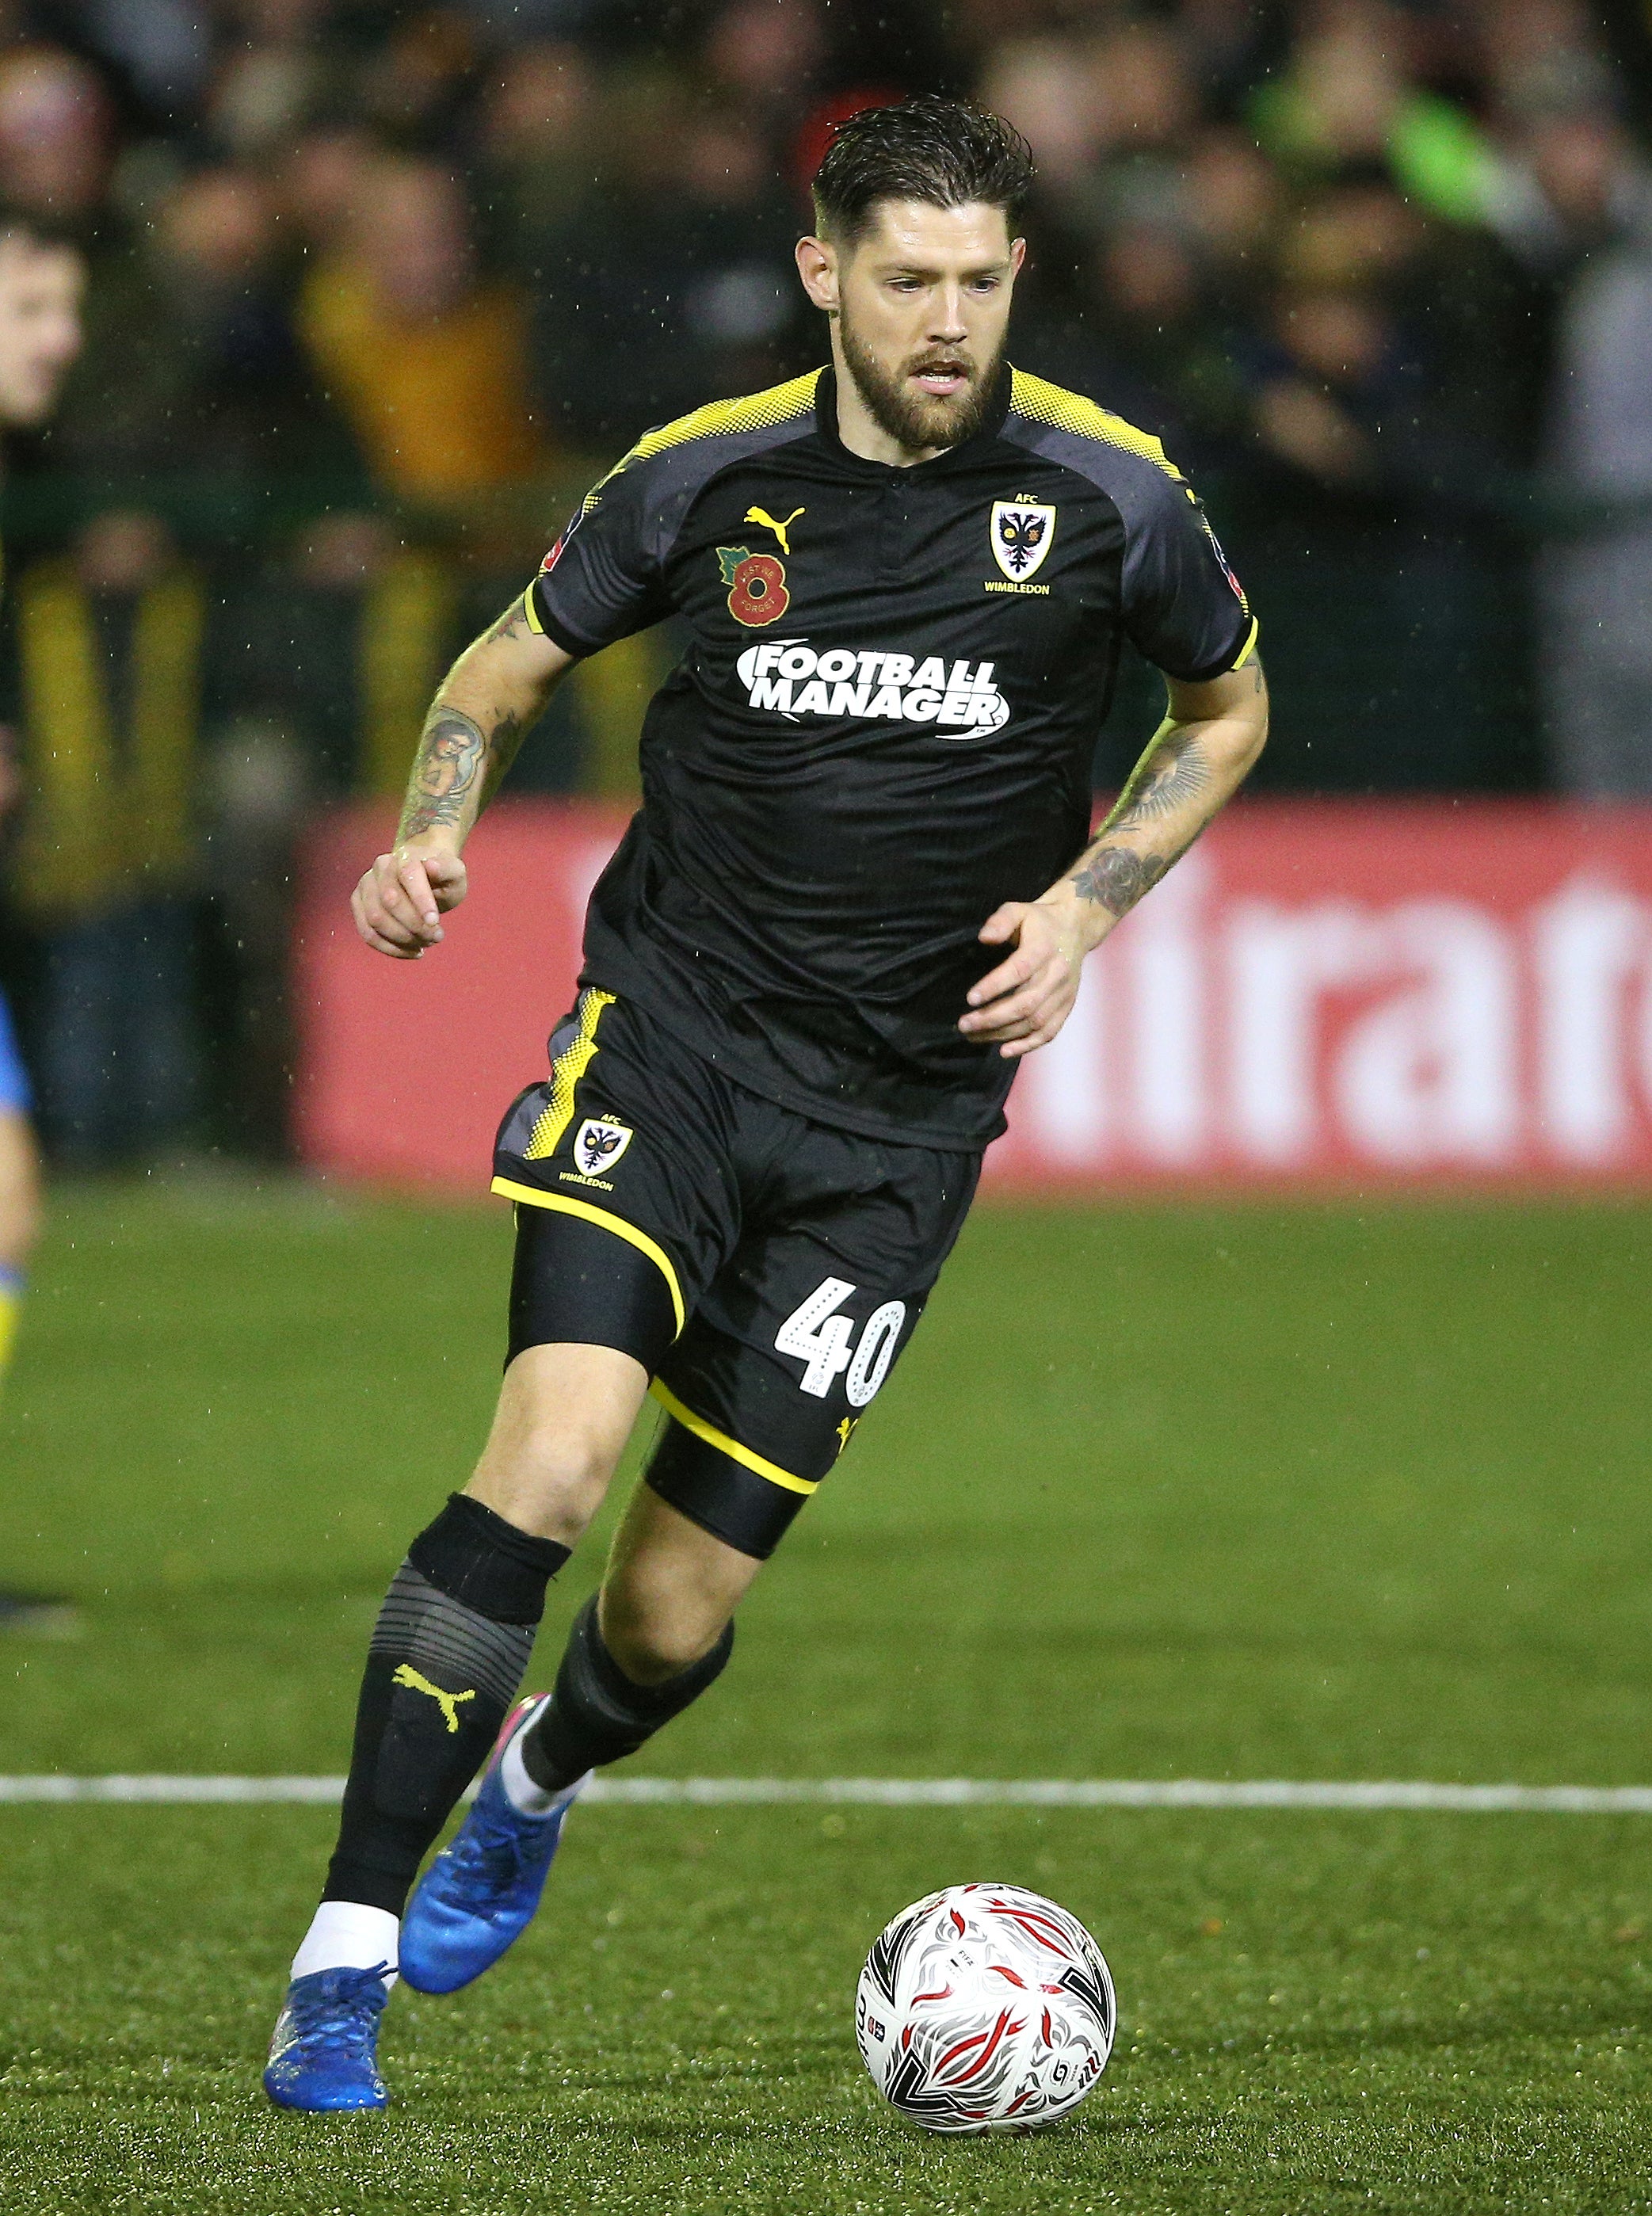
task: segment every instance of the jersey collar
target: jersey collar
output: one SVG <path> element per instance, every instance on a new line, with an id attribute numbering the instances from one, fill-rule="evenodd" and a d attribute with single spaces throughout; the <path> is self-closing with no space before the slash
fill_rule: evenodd
<path id="1" fill-rule="evenodd" d="M 1009 409 L 1013 371 L 1007 360 L 1001 367 L 997 389 L 981 427 L 970 439 L 923 462 L 904 466 L 872 460 L 853 452 L 842 443 L 838 426 L 835 369 L 829 364 L 822 370 L 816 387 L 815 405 L 817 434 L 827 449 L 847 468 L 875 479 L 909 479 L 943 474 L 972 465 L 998 439 Z"/>

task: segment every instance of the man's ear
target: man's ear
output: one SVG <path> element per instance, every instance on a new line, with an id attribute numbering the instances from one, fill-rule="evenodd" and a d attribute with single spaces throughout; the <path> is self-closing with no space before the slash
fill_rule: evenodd
<path id="1" fill-rule="evenodd" d="M 829 315 L 837 313 L 839 304 L 837 253 L 831 244 L 811 235 L 798 240 L 795 251 L 797 265 L 803 286 L 812 304 Z"/>
<path id="2" fill-rule="evenodd" d="M 1026 258 L 1026 243 L 1024 237 L 1014 239 L 1010 250 L 1010 266 L 1013 279 L 1020 274 Z"/>

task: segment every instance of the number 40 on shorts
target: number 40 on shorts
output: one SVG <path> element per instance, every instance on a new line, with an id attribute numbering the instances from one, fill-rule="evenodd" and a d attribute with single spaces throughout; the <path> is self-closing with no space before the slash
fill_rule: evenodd
<path id="1" fill-rule="evenodd" d="M 827 1398 L 835 1378 L 846 1370 L 845 1391 L 851 1407 L 864 1407 L 873 1399 L 886 1377 L 907 1314 L 904 1302 L 892 1300 L 878 1308 L 861 1327 L 858 1345 L 854 1344 L 856 1327 L 853 1320 L 836 1312 L 858 1290 L 854 1283 L 829 1277 L 783 1321 L 774 1341 L 778 1351 L 806 1363 L 800 1389 L 814 1397 Z"/>

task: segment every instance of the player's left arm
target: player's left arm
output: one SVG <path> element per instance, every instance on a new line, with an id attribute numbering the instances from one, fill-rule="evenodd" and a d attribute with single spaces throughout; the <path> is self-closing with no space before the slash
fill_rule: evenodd
<path id="1" fill-rule="evenodd" d="M 1205 682 L 1168 681 L 1170 709 L 1100 832 L 1063 877 L 1034 902 L 1004 902 L 978 934 L 984 945 L 1011 949 L 1007 958 L 971 988 L 959 1031 L 984 1043 L 996 1043 L 1005 1058 L 1017 1058 L 1054 1039 L 1075 1003 L 1082 960 L 1178 860 L 1241 784 L 1261 753 L 1267 733 L 1268 697 L 1261 664 L 1253 655 L 1242 667 Z"/>

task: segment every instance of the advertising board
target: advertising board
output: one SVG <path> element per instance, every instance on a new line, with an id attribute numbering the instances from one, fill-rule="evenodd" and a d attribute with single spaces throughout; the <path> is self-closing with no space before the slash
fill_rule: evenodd
<path id="1" fill-rule="evenodd" d="M 1541 803 L 1242 803 L 1231 809 L 1088 964 L 1079 1002 L 1061 1038 L 1027 1062 L 1011 1099 L 1011 1130 L 989 1156 L 989 1183 L 1022 1189 L 1171 1184 L 1652 1181 L 1652 809 L 1576 809 Z M 624 818 L 572 803 L 521 802 L 491 811 L 471 842 L 472 893 L 440 951 L 404 965 L 370 954 L 355 938 L 348 911 L 348 889 L 385 834 L 377 813 L 346 812 L 315 834 L 302 894 L 297 977 L 302 1040 L 298 1134 L 307 1161 L 337 1176 L 484 1191 L 493 1129 L 515 1092 L 544 1073 L 546 1036 L 572 1000 L 583 904 Z"/>

